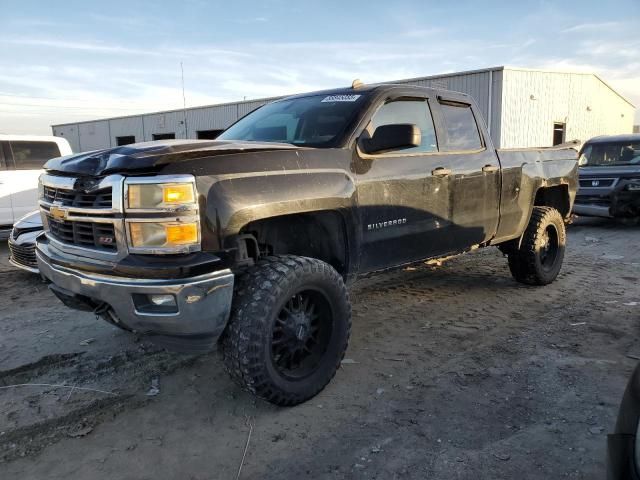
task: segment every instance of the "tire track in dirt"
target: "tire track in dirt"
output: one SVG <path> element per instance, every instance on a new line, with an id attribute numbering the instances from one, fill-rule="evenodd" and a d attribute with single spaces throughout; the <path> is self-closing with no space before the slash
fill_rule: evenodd
<path id="1" fill-rule="evenodd" d="M 139 349 L 108 356 L 96 356 L 82 352 L 46 356 L 32 363 L 0 372 L 0 402 L 3 406 L 3 414 L 0 420 L 0 462 L 7 462 L 17 457 L 35 454 L 47 445 L 55 442 L 66 436 L 77 436 L 124 410 L 134 409 L 146 404 L 149 398 L 145 394 L 153 378 L 169 374 L 194 363 L 196 357 L 168 353 L 155 347 L 148 351 L 142 344 Z"/>

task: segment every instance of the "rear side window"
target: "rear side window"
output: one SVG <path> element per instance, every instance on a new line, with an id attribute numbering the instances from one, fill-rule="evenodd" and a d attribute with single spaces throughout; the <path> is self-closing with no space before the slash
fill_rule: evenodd
<path id="1" fill-rule="evenodd" d="M 421 130 L 421 142 L 420 146 L 404 149 L 399 152 L 402 154 L 409 153 L 434 152 L 438 150 L 434 126 L 428 101 L 419 99 L 403 99 L 389 102 L 385 104 L 376 112 L 371 121 L 371 129 L 370 134 L 373 135 L 378 126 L 398 124 L 414 124 Z"/>
<path id="2" fill-rule="evenodd" d="M 18 141 L 10 141 L 9 145 L 12 153 L 14 165 L 17 170 L 28 170 L 41 169 L 46 161 L 52 158 L 61 156 L 58 145 L 54 142 Z"/>
<path id="3" fill-rule="evenodd" d="M 455 103 L 441 102 L 441 109 L 448 141 L 443 151 L 465 151 L 478 150 L 483 148 L 477 124 L 470 105 Z"/>
<path id="4" fill-rule="evenodd" d="M 6 147 L 5 148 L 4 142 L 0 142 L 0 171 L 6 170 L 7 168 L 4 151 Z"/>

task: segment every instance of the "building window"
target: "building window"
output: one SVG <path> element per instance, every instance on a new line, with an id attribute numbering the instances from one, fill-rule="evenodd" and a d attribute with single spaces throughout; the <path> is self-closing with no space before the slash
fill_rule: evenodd
<path id="1" fill-rule="evenodd" d="M 175 133 L 164 133 L 162 134 L 153 134 L 152 136 L 153 140 L 160 140 L 175 139 Z"/>
<path id="2" fill-rule="evenodd" d="M 213 130 L 201 130 L 196 132 L 197 134 L 197 139 L 214 139 L 218 137 L 224 130 L 219 129 L 215 129 Z"/>
<path id="3" fill-rule="evenodd" d="M 130 136 L 117 136 L 116 139 L 117 146 L 122 146 L 135 143 L 136 142 L 135 138 L 136 137 L 132 135 Z"/>
<path id="4" fill-rule="evenodd" d="M 566 123 L 553 123 L 553 146 L 561 144 L 565 142 L 566 128 Z"/>

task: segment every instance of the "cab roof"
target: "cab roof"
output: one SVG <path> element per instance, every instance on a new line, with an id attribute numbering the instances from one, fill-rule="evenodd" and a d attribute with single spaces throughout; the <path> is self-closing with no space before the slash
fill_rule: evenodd
<path id="1" fill-rule="evenodd" d="M 633 142 L 640 142 L 640 132 L 635 134 L 630 134 L 608 135 L 604 135 L 595 137 L 588 140 L 585 144 L 608 143 Z"/>
<path id="2" fill-rule="evenodd" d="M 463 98 L 468 99 L 472 98 L 468 94 L 460 92 L 443 89 L 436 89 L 414 85 L 387 83 L 381 84 L 364 84 L 358 88 L 346 87 L 308 92 L 284 97 L 280 98 L 274 101 L 280 101 L 319 95 L 346 95 L 369 94 L 397 90 L 423 92 L 432 94 L 443 94 L 448 97 L 461 99 Z"/>

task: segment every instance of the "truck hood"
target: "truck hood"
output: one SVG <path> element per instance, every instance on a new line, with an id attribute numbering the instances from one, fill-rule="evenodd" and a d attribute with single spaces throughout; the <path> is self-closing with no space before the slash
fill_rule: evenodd
<path id="1" fill-rule="evenodd" d="M 615 178 L 619 177 L 636 176 L 640 176 L 640 165 L 628 165 L 626 166 L 613 166 L 591 167 L 585 166 L 579 168 L 579 176 L 585 178 L 598 177 L 603 178 L 608 177 Z"/>
<path id="2" fill-rule="evenodd" d="M 44 167 L 47 171 L 86 176 L 99 176 L 116 173 L 150 172 L 158 170 L 162 167 L 171 164 L 194 159 L 252 152 L 286 150 L 301 150 L 305 148 L 283 143 L 270 143 L 246 141 L 170 140 L 168 141 L 157 141 L 141 143 L 101 150 L 86 152 L 52 159 L 47 162 Z"/>

